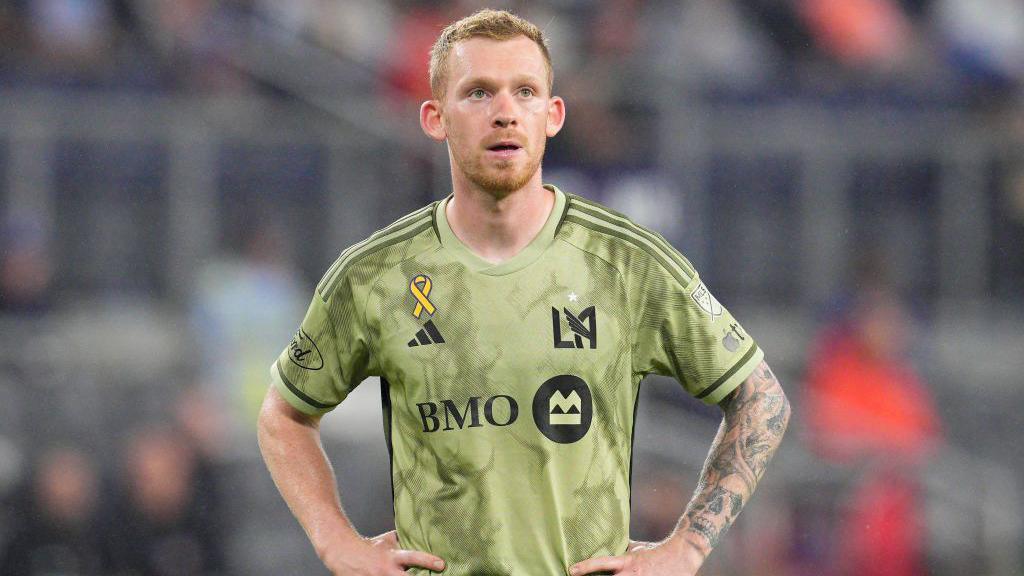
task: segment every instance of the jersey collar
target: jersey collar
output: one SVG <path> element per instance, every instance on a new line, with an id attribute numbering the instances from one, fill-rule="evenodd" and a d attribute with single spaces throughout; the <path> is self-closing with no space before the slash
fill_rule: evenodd
<path id="1" fill-rule="evenodd" d="M 434 215 L 442 247 L 473 271 L 483 274 L 497 276 L 508 274 L 522 269 L 537 259 L 553 241 L 560 222 L 564 215 L 567 202 L 565 194 L 553 185 L 545 184 L 544 188 L 553 191 L 555 195 L 555 202 L 544 226 L 533 240 L 517 254 L 506 261 L 496 264 L 487 261 L 473 252 L 454 234 L 446 217 L 446 206 L 452 195 L 448 196 L 438 204 Z"/>

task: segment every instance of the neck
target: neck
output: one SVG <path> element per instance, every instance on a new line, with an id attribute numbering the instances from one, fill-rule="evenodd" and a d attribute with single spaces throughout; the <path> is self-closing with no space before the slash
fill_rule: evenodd
<path id="1" fill-rule="evenodd" d="M 498 195 L 472 185 L 454 186 L 454 196 L 446 205 L 446 216 L 453 233 L 473 252 L 485 260 L 497 264 L 512 258 L 530 243 L 541 231 L 554 205 L 554 193 L 542 187 L 539 169 L 534 177 L 522 188 L 503 195 Z"/>

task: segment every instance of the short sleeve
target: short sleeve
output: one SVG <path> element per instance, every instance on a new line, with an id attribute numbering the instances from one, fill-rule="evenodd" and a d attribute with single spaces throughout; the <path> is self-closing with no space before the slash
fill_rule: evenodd
<path id="1" fill-rule="evenodd" d="M 291 405 L 301 412 L 312 415 L 325 414 L 339 404 L 369 373 L 370 358 L 361 307 L 357 305 L 346 279 L 342 278 L 326 301 L 319 290 L 314 295 L 303 321 L 291 340 L 271 367 L 272 384 Z"/>
<path id="2" fill-rule="evenodd" d="M 635 269 L 629 298 L 636 315 L 636 336 L 633 359 L 634 372 L 643 374 L 652 373 L 675 377 L 690 394 L 708 404 L 717 404 L 750 375 L 763 358 L 763 353 L 753 339 L 714 296 L 686 260 L 676 253 L 672 261 L 659 262 L 653 259 Z"/>

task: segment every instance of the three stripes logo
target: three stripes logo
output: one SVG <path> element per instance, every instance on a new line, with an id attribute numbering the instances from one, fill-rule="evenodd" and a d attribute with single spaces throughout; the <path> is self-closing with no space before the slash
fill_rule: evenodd
<path id="1" fill-rule="evenodd" d="M 439 344 L 446 342 L 432 320 L 428 320 L 424 326 L 416 333 L 416 337 L 408 342 L 408 347 L 413 347 L 422 345 Z"/>

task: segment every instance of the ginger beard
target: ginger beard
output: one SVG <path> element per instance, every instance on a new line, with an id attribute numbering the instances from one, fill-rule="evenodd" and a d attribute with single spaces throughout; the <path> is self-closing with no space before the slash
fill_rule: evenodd
<path id="1" fill-rule="evenodd" d="M 465 178 L 484 191 L 501 198 L 524 187 L 540 169 L 547 138 L 540 138 L 539 149 L 533 154 L 531 143 L 523 141 L 522 137 L 516 139 L 523 144 L 522 152 L 526 159 L 517 156 L 494 159 L 489 157 L 487 147 L 482 143 L 476 146 L 464 146 L 461 141 L 461 135 L 453 131 L 454 127 L 449 125 L 448 145 L 453 171 L 458 170 Z"/>

